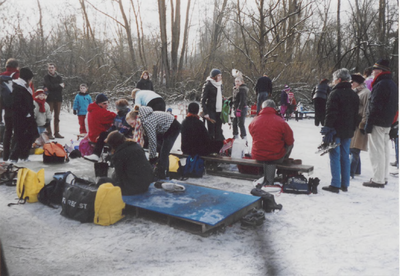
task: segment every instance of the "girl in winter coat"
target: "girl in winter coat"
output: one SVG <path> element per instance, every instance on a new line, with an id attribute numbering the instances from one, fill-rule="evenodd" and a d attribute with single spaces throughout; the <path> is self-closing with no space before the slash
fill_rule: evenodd
<path id="1" fill-rule="evenodd" d="M 280 98 L 280 113 L 282 118 L 284 118 L 287 109 L 289 104 L 288 101 L 288 94 L 286 94 L 290 91 L 290 87 L 287 85 L 286 84 L 284 90 L 282 90 Z"/>
<path id="2" fill-rule="evenodd" d="M 356 173 L 359 174 L 361 173 L 361 167 L 360 152 L 361 150 L 366 151 L 368 150 L 368 134 L 362 133 L 361 128 L 363 131 L 365 126 L 366 120 L 366 110 L 368 102 L 369 97 L 371 92 L 366 86 L 364 82 L 366 80 L 359 74 L 351 74 L 352 80 L 352 89 L 358 94 L 360 101 L 358 111 L 359 118 L 359 122 L 357 122 L 357 126 L 350 144 L 350 175 L 353 179 Z"/>
<path id="3" fill-rule="evenodd" d="M 240 130 L 240 138 L 247 140 L 246 135 L 245 120 L 247 113 L 247 94 L 249 89 L 246 84 L 244 84 L 243 80 L 240 76 L 235 79 L 235 86 L 233 89 L 233 110 L 235 116 L 233 120 L 233 134 L 234 138 L 238 138 L 238 125 Z"/>
<path id="4" fill-rule="evenodd" d="M 76 95 L 73 106 L 73 114 L 78 116 L 79 123 L 80 127 L 79 132 L 80 130 L 80 134 L 86 134 L 87 132 L 85 125 L 86 114 L 87 114 L 89 104 L 93 103 L 91 96 L 87 93 L 88 89 L 87 85 L 85 84 L 81 84 L 80 87 L 80 92 Z"/>
<path id="5" fill-rule="evenodd" d="M 121 189 L 122 195 L 132 195 L 146 192 L 150 184 L 154 179 L 152 167 L 148 161 L 142 148 L 135 142 L 127 138 L 121 133 L 117 131 L 113 131 L 106 137 L 108 138 L 104 141 L 110 145 L 112 155 L 111 160 L 115 168 L 115 171 L 112 177 L 112 182 L 115 186 L 119 186 Z"/>
<path id="6" fill-rule="evenodd" d="M 212 69 L 208 78 L 207 76 L 206 82 L 203 87 L 203 91 L 202 96 L 201 103 L 203 111 L 203 116 L 207 121 L 207 126 L 209 135 L 212 140 L 218 140 L 223 141 L 224 137 L 222 133 L 222 124 L 221 115 L 223 103 L 222 89 L 223 91 L 222 82 L 222 72 L 218 69 Z"/>
<path id="7" fill-rule="evenodd" d="M 148 138 L 149 144 L 149 158 L 150 164 L 154 165 L 158 162 L 156 170 L 157 179 L 166 179 L 166 172 L 169 167 L 169 154 L 181 129 L 181 124 L 172 115 L 165 112 L 158 111 L 154 111 L 149 107 L 135 105 L 132 111 L 128 113 L 126 119 L 127 123 L 133 127 L 136 125 L 136 120 L 138 117 L 141 121 L 145 134 Z M 160 144 L 159 157 L 158 159 L 157 156 L 158 142 Z"/>
<path id="8" fill-rule="evenodd" d="M 13 111 L 13 122 L 14 136 L 13 141 L 14 145 L 10 157 L 10 162 L 16 163 L 19 159 L 28 160 L 30 150 L 35 139 L 39 136 L 36 122 L 34 118 L 34 106 L 32 94 L 32 90 L 29 85 L 33 77 L 32 71 L 28 68 L 21 68 L 20 73 L 20 78 L 16 80 L 13 80 L 12 107 Z"/>
<path id="9" fill-rule="evenodd" d="M 46 96 L 43 89 L 39 89 L 35 92 L 34 103 L 34 117 L 37 125 L 38 133 L 39 134 L 43 133 L 50 124 L 50 122 L 52 118 L 50 107 L 46 101 Z"/>
<path id="10" fill-rule="evenodd" d="M 137 82 L 136 88 L 139 88 L 141 90 L 147 90 L 154 91 L 153 85 L 150 79 L 149 72 L 146 70 L 142 72 L 141 78 L 138 83 Z"/>

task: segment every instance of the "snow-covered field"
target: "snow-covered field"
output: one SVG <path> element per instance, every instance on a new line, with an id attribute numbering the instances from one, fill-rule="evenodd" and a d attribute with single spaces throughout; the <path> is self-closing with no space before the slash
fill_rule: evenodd
<path id="1" fill-rule="evenodd" d="M 362 174 L 351 181 L 348 193 L 335 194 L 323 191 L 321 187 L 330 184 L 329 157 L 314 154 L 321 139 L 318 128 L 314 126 L 313 120 L 289 121 L 295 136 L 295 144 L 292 154 L 292 158 L 303 159 L 303 164 L 314 165 L 314 176 L 322 179 L 317 194 L 305 195 L 281 194 L 276 196 L 276 201 L 284 206 L 281 212 L 267 213 L 265 224 L 253 230 L 243 230 L 239 222 L 227 228 L 225 232 L 207 237 L 198 236 L 141 218 L 129 216 L 112 226 L 99 226 L 92 223 L 84 224 L 60 216 L 60 209 L 52 209 L 39 203 L 8 207 L 8 203 L 15 202 L 16 194 L 14 187 L 0 186 L 0 234 L 10 275 L 22 276 L 27 275 L 189 275 L 333 275 L 399 275 L 399 199 L 398 178 L 392 176 L 384 189 L 366 188 L 361 185 L 372 177 L 372 171 L 367 152 L 361 152 Z M 41 156 L 32 155 L 29 162 L 19 164 L 35 170 L 45 169 L 46 184 L 50 181 L 54 173 L 69 170 L 77 175 L 94 177 L 93 163 L 80 159 L 73 159 L 66 165 L 43 165 Z M 241 193 L 249 194 L 253 182 L 205 175 L 202 179 L 189 179 L 194 183 Z M 66 138 L 59 141 L 64 144 L 75 138 L 79 128 L 76 116 L 62 111 L 61 122 L 61 132 Z M 224 125 L 224 135 L 231 138 L 229 126 Z M 174 147 L 179 148 L 180 137 Z M 393 148 L 391 161 L 395 160 Z M 252 119 L 246 119 L 247 126 Z"/>

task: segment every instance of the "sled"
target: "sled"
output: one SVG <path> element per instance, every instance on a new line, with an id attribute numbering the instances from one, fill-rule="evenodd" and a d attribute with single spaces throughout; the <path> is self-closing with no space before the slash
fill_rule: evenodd
<path id="1" fill-rule="evenodd" d="M 134 207 L 136 216 L 142 216 L 157 220 L 179 229 L 188 231 L 195 234 L 207 235 L 216 231 L 224 228 L 240 220 L 251 209 L 261 207 L 261 201 L 259 197 L 205 187 L 180 181 L 168 181 L 184 186 L 185 191 L 172 193 L 155 187 L 153 182 L 149 187 L 148 192 L 130 196 L 123 196 L 123 200 L 126 204 Z"/>

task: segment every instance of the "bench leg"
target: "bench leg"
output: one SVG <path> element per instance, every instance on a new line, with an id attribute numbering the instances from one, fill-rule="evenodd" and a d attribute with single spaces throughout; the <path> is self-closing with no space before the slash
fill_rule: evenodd
<path id="1" fill-rule="evenodd" d="M 265 163 L 263 164 L 264 174 L 264 181 L 262 185 L 272 185 L 274 184 L 275 172 L 276 168 L 276 164 L 269 164 Z"/>

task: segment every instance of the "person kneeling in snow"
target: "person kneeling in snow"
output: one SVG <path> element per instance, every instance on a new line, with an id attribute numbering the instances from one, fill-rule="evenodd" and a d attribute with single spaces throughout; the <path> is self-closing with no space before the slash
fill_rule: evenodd
<path id="1" fill-rule="evenodd" d="M 88 107 L 88 112 L 87 116 L 88 124 L 88 137 L 91 142 L 96 142 L 96 145 L 94 149 L 93 154 L 86 156 L 83 158 L 93 161 L 98 162 L 104 146 L 104 141 L 108 134 L 108 130 L 112 125 L 116 116 L 115 113 L 107 110 L 109 104 L 108 99 L 104 94 L 101 93 L 96 96 L 95 102 L 90 104 Z"/>
<path id="2" fill-rule="evenodd" d="M 152 167 L 148 161 L 143 150 L 139 144 L 132 140 L 126 138 L 123 134 L 116 130 L 108 135 L 105 141 L 111 148 L 111 154 L 112 152 L 111 160 L 115 168 L 115 171 L 112 177 L 112 184 L 120 187 L 123 195 L 132 195 L 146 192 L 151 182 L 153 182 L 154 178 Z"/>
<path id="3" fill-rule="evenodd" d="M 289 157 L 294 143 L 293 131 L 283 118 L 277 115 L 275 102 L 269 99 L 262 103 L 262 109 L 257 117 L 255 117 L 249 126 L 249 131 L 253 139 L 252 148 L 252 158 L 258 161 L 263 161 L 272 162 L 267 167 L 268 171 L 267 174 L 267 178 L 263 181 L 271 186 L 274 181 L 276 163 L 282 163 L 284 159 Z"/>

